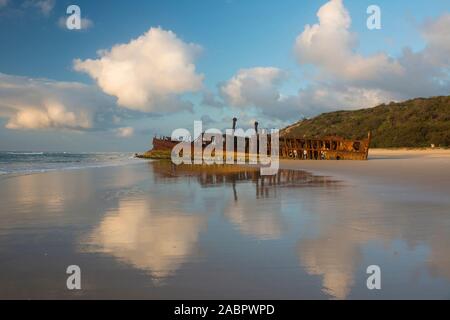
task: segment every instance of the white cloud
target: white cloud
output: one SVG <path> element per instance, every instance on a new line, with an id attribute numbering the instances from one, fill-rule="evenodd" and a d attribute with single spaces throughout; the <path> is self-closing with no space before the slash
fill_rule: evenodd
<path id="1" fill-rule="evenodd" d="M 90 115 L 86 112 L 82 111 L 78 112 L 68 111 L 64 105 L 55 102 L 45 101 L 39 108 L 33 107 L 25 107 L 18 111 L 9 121 L 5 127 L 9 129 L 32 129 L 55 128 L 86 129 L 92 127 L 92 120 Z"/>
<path id="2" fill-rule="evenodd" d="M 299 64 L 313 64 L 328 75 L 332 75 L 350 81 L 365 81 L 382 80 L 382 77 L 400 75 L 404 70 L 397 62 L 391 59 L 385 53 L 379 53 L 371 56 L 365 57 L 355 52 L 357 42 L 356 36 L 349 31 L 351 20 L 350 16 L 343 4 L 341 0 L 331 0 L 320 8 L 317 14 L 319 20 L 319 24 L 310 25 L 306 25 L 304 31 L 297 37 L 295 45 L 295 51 Z"/>
<path id="3" fill-rule="evenodd" d="M 438 67 L 444 67 L 448 70 L 450 66 L 450 13 L 447 13 L 434 20 L 428 20 L 422 27 L 422 34 L 424 38 L 427 42 L 427 46 L 424 52 L 425 59 L 429 64 L 434 65 Z"/>
<path id="4" fill-rule="evenodd" d="M 88 73 L 105 93 L 116 97 L 119 105 L 130 109 L 148 112 L 162 112 L 178 110 L 186 107 L 186 103 L 180 103 L 178 96 L 184 93 L 197 91 L 202 88 L 203 75 L 197 74 L 194 60 L 200 49 L 199 45 L 185 43 L 176 36 L 173 32 L 164 30 L 160 28 L 151 28 L 148 32 L 126 44 L 117 44 L 108 51 L 99 51 L 99 59 L 75 60 L 74 65 L 75 70 Z"/>
<path id="5" fill-rule="evenodd" d="M 314 116 L 320 113 L 348 109 L 357 109 L 375 106 L 387 101 L 391 101 L 395 98 L 389 93 L 382 90 L 360 88 L 336 84 L 315 84 L 299 91 L 296 104 L 294 104 L 297 108 L 297 112 L 298 112 L 307 117 Z"/>
<path id="6" fill-rule="evenodd" d="M 277 68 L 271 67 L 258 67 L 256 68 L 239 70 L 230 80 L 223 84 L 220 88 L 223 99 L 231 106 L 240 108 L 247 111 L 255 111 L 270 118 L 283 119 L 296 119 L 302 116 L 311 116 L 322 112 L 347 108 L 360 108 L 363 106 L 373 106 L 384 101 L 385 93 L 380 90 L 375 90 L 319 83 L 312 84 L 292 95 L 283 95 L 280 91 L 280 86 L 286 78 L 286 73 Z"/>
<path id="7" fill-rule="evenodd" d="M 446 95 L 450 90 L 450 20 L 450 14 L 446 13 L 437 19 L 429 20 L 421 27 L 420 32 L 426 42 L 425 48 L 415 53 L 409 48 L 405 48 L 399 57 L 393 58 L 384 53 L 379 53 L 367 56 L 357 53 L 357 36 L 350 31 L 351 18 L 341 0 L 330 0 L 318 10 L 318 24 L 306 25 L 303 32 L 297 37 L 294 48 L 297 60 L 302 65 L 312 65 L 314 74 L 306 84 L 295 94 L 285 95 L 281 93 L 280 85 L 285 78 L 281 69 L 267 67 L 263 68 L 242 69 L 228 81 L 220 87 L 222 98 L 231 106 L 239 107 L 249 113 L 268 116 L 273 119 L 291 120 L 304 116 L 313 116 L 323 112 L 345 109 L 354 109 L 374 106 L 386 102 L 402 100 L 422 96 Z"/>
<path id="8" fill-rule="evenodd" d="M 400 64 L 381 53 L 370 57 L 363 57 L 355 52 L 356 37 L 349 30 L 351 23 L 351 19 L 341 0 L 331 0 L 319 9 L 318 13 L 319 23 L 312 26 L 306 25 L 304 31 L 296 38 L 295 52 L 300 64 L 313 64 L 320 72 L 320 76 L 315 78 L 307 85 L 299 90 L 296 94 L 286 95 L 282 94 L 280 88 L 281 83 L 286 79 L 286 73 L 277 68 L 269 67 L 260 67 L 249 69 L 242 69 L 220 88 L 222 97 L 230 105 L 255 110 L 263 115 L 284 120 L 306 116 L 312 116 L 322 112 L 340 109 L 350 109 L 373 106 L 385 101 L 393 99 L 397 96 L 388 92 L 382 87 L 375 85 L 386 81 L 385 77 L 397 77 L 403 73 L 403 69 Z"/>
<path id="9" fill-rule="evenodd" d="M 8 75 L 0 73 L 0 117 L 8 119 L 6 126 L 9 129 L 22 129 L 26 130 L 49 129 L 91 130 L 112 123 L 114 112 L 112 99 L 100 92 L 96 88 L 75 82 L 61 82 L 44 79 L 34 79 Z"/>
<path id="10" fill-rule="evenodd" d="M 121 127 L 116 130 L 116 135 L 119 137 L 124 138 L 128 138 L 133 136 L 134 134 L 134 129 L 131 127 Z"/>
<path id="11" fill-rule="evenodd" d="M 24 2 L 23 6 L 26 7 L 33 7 L 38 9 L 41 13 L 45 15 L 49 15 L 53 9 L 55 5 L 55 1 L 53 0 L 28 0 Z"/>
<path id="12" fill-rule="evenodd" d="M 300 64 L 312 64 L 320 71 L 319 79 L 331 81 L 340 85 L 345 85 L 366 90 L 384 91 L 387 99 L 393 96 L 400 100 L 419 96 L 426 96 L 444 94 L 448 93 L 449 88 L 450 44 L 450 36 L 448 32 L 450 25 L 450 14 L 445 14 L 435 20 L 430 20 L 421 27 L 421 33 L 427 43 L 426 48 L 418 52 L 414 52 L 409 48 L 404 48 L 403 53 L 397 58 L 390 58 L 384 52 L 366 56 L 357 53 L 357 42 L 356 35 L 350 32 L 351 18 L 341 0 L 331 0 L 320 8 L 317 14 L 319 23 L 312 26 L 307 25 L 302 33 L 297 37 L 295 45 L 295 53 Z"/>
<path id="13" fill-rule="evenodd" d="M 271 67 L 255 67 L 257 68 L 242 69 L 220 88 L 222 96 L 230 105 L 239 107 L 246 106 L 257 106 L 261 104 L 265 104 L 269 101 L 279 100 L 280 96 L 275 86 L 283 79 L 284 75 L 283 71 L 277 68 Z"/>

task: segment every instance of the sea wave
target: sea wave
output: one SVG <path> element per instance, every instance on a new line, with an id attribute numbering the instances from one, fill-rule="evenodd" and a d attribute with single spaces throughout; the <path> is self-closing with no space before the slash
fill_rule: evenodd
<path id="1" fill-rule="evenodd" d="M 52 152 L 0 152 L 0 174 L 3 176 L 9 174 L 25 174 L 40 173 L 52 171 L 69 170 L 75 170 L 87 168 L 96 168 L 139 163 L 132 153 L 70 153 L 62 152 L 58 153 Z"/>
<path id="2" fill-rule="evenodd" d="M 44 152 L 6 152 L 6 154 L 13 155 L 44 155 Z"/>

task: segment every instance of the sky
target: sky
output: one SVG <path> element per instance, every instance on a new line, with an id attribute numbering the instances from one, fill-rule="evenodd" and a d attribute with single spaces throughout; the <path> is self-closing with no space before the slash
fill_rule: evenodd
<path id="1" fill-rule="evenodd" d="M 256 119 L 264 128 L 280 128 L 306 117 L 312 117 L 324 112 L 364 108 L 411 98 L 450 94 L 450 0 L 417 1 L 357 0 L 285 0 L 281 1 L 231 0 L 122 1 L 94 0 L 0 0 L 0 150 L 45 151 L 143 151 L 149 148 L 153 135 L 170 135 L 175 128 L 185 128 L 192 131 L 194 120 L 202 120 L 204 128 L 229 128 L 234 116 L 238 117 L 238 126 L 248 128 Z M 75 3 L 81 10 L 81 30 L 70 30 L 66 27 L 67 7 Z M 380 8 L 380 29 L 368 29 L 367 20 L 372 14 L 366 11 L 371 4 Z"/>

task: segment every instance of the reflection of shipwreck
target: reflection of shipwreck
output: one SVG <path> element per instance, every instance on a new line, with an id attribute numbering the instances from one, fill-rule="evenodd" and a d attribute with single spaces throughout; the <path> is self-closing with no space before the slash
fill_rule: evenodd
<path id="1" fill-rule="evenodd" d="M 281 169 L 277 171 L 276 175 L 267 176 L 262 175 L 258 167 L 254 166 L 241 165 L 219 166 L 185 165 L 186 164 L 176 165 L 165 161 L 161 162 L 150 162 L 151 170 L 155 173 L 155 183 L 166 183 L 171 180 L 181 177 L 194 180 L 199 183 L 202 187 L 208 188 L 228 186 L 232 186 L 234 200 L 238 202 L 238 195 L 236 186 L 242 183 L 250 183 L 255 186 L 256 198 L 276 198 L 279 190 L 283 188 L 306 188 L 317 187 L 340 188 L 342 185 L 340 181 L 328 176 L 318 176 L 306 171 Z"/>
<path id="2" fill-rule="evenodd" d="M 279 138 L 279 157 L 287 159 L 310 160 L 367 160 L 371 136 L 369 131 L 368 138 L 359 140 L 350 140 L 335 136 L 328 136 L 320 138 L 298 137 L 285 135 Z M 181 143 L 187 143 L 191 145 L 193 155 L 194 153 L 194 144 L 201 139 L 202 150 L 215 141 L 212 139 L 204 139 L 204 133 L 194 141 L 190 142 L 179 140 L 171 139 L 171 137 L 153 137 L 153 149 L 139 157 L 158 158 L 170 158 L 171 151 L 177 145 Z M 234 117 L 231 142 L 234 140 L 234 152 L 236 157 L 239 138 L 244 141 L 246 155 L 250 154 L 252 138 L 234 135 L 237 119 Z M 257 154 L 260 150 L 260 145 L 258 127 L 258 122 L 255 122 L 256 144 Z M 271 137 L 270 133 L 265 140 L 267 144 L 265 151 L 269 157 L 271 154 Z M 227 136 L 223 134 L 223 154 L 225 155 L 227 151 L 225 144 Z"/>

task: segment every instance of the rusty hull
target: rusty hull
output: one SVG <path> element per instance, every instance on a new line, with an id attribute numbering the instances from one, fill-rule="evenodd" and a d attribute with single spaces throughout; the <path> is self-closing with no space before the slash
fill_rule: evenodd
<path id="1" fill-rule="evenodd" d="M 297 137 L 283 136 L 279 138 L 279 154 L 280 158 L 301 160 L 367 160 L 371 137 L 370 131 L 368 137 L 361 140 L 348 140 L 335 136 L 319 138 L 301 138 Z M 153 140 L 153 147 L 152 151 L 171 151 L 180 141 L 173 140 L 169 137 L 155 137 Z M 248 153 L 249 147 L 249 139 L 245 138 L 245 152 Z M 270 156 L 271 145 L 269 136 L 267 149 Z M 203 148 L 207 146 L 210 143 L 203 143 Z M 235 150 L 236 148 L 236 138 L 235 136 Z M 226 149 L 224 144 L 224 154 Z"/>

